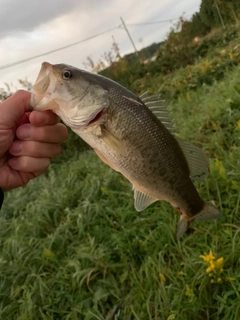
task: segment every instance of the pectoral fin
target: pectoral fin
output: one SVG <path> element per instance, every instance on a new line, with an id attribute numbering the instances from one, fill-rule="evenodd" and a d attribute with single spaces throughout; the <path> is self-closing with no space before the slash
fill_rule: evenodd
<path id="1" fill-rule="evenodd" d="M 116 137 L 109 131 L 104 127 L 106 126 L 101 126 L 102 137 L 101 135 L 101 137 L 103 141 L 107 144 L 113 149 L 118 152 L 122 154 L 124 154 L 126 151 L 124 147 L 124 144 Z"/>
<path id="2" fill-rule="evenodd" d="M 134 188 L 134 200 L 135 200 L 134 204 L 135 208 L 138 212 L 142 211 L 153 203 L 159 200 L 157 199 L 152 197 Z"/>

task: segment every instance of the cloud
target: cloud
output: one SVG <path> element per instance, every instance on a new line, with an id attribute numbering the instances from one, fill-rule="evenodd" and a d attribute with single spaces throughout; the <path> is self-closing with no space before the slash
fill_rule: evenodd
<path id="1" fill-rule="evenodd" d="M 94 0 L 89 1 L 85 0 L 43 0 L 39 1 L 27 0 L 1 0 L 0 21 L 0 38 L 6 37 L 15 34 L 13 35 L 19 34 L 23 32 L 31 32 L 38 27 L 43 24 L 45 24 L 54 19 L 62 15 L 66 15 L 76 9 L 80 12 L 89 12 L 92 6 L 97 9 L 100 1 Z M 103 4 L 106 0 L 102 2 Z"/>
<path id="2" fill-rule="evenodd" d="M 144 0 L 134 0 L 128 1 L 116 0 L 45 0 L 38 1 L 27 0 L 1 0 L 0 23 L 0 66 L 4 65 L 59 48 L 100 33 L 112 27 L 117 28 L 100 36 L 64 50 L 59 51 L 1 71 L 0 82 L 0 87 L 6 82 L 16 84 L 16 80 L 28 78 L 32 83 L 35 79 L 41 64 L 45 60 L 53 63 L 68 63 L 80 68 L 84 68 L 83 63 L 89 55 L 95 63 L 103 56 L 104 52 L 110 51 L 113 42 L 112 35 L 118 44 L 122 55 L 133 51 L 132 45 L 124 29 L 117 27 L 121 25 L 120 16 L 129 24 L 166 20 L 179 17 L 183 12 L 192 13 L 198 10 L 201 0 L 164 0 L 160 1 Z M 148 25 L 128 26 L 131 35 L 138 49 L 156 42 L 162 41 L 166 36 L 172 23 L 164 23 Z"/>

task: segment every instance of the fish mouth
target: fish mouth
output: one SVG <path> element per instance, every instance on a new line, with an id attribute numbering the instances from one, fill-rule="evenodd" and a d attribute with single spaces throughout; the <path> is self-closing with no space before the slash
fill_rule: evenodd
<path id="1" fill-rule="evenodd" d="M 56 85 L 56 80 L 53 73 L 53 69 L 51 64 L 47 62 L 42 62 L 42 66 L 35 83 L 32 89 L 32 93 L 30 103 L 34 110 L 52 110 L 59 109 L 59 105 L 56 102 L 51 96 L 51 93 L 54 92 L 54 88 Z"/>

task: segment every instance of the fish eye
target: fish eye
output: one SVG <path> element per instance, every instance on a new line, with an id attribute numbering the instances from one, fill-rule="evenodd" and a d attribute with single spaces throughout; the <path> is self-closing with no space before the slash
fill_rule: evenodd
<path id="1" fill-rule="evenodd" d="M 63 71 L 62 75 L 64 80 L 65 78 L 67 80 L 71 78 L 72 76 L 72 72 L 68 70 L 64 70 L 66 71 Z"/>

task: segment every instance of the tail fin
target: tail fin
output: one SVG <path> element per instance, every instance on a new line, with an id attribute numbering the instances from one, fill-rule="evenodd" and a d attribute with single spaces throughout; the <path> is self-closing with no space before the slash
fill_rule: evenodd
<path id="1" fill-rule="evenodd" d="M 177 240 L 179 240 L 187 230 L 189 226 L 190 223 L 187 217 L 188 216 L 182 215 L 181 216 L 177 226 L 177 237 L 176 235 Z"/>
<path id="2" fill-rule="evenodd" d="M 186 215 L 184 215 L 182 214 L 180 219 L 178 223 L 177 230 L 177 240 L 179 240 L 187 230 L 190 223 L 196 220 L 196 221 L 200 221 L 216 219 L 222 216 L 222 213 L 215 207 L 211 204 L 206 202 L 202 210 L 195 216 L 189 219 L 190 218 Z"/>
<path id="3" fill-rule="evenodd" d="M 210 220 L 219 218 L 223 215 L 222 214 L 216 207 L 209 203 L 205 203 L 205 204 L 203 208 L 197 215 L 193 217 L 193 220 L 200 221 Z"/>

